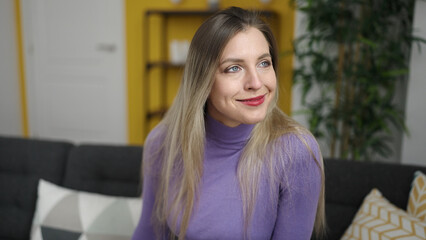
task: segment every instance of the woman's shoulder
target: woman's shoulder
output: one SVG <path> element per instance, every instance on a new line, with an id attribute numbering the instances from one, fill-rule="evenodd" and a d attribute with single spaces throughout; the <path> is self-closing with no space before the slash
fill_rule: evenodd
<path id="1" fill-rule="evenodd" d="M 287 146 L 292 145 L 290 146 L 300 148 L 307 147 L 317 147 L 318 144 L 314 136 L 307 130 L 302 128 L 303 129 L 299 129 L 292 131 L 282 133 L 281 135 L 278 139 L 281 143 Z"/>
<path id="2" fill-rule="evenodd" d="M 309 162 L 314 163 L 320 163 L 322 158 L 319 146 L 315 138 L 308 130 L 304 128 L 300 128 L 293 131 L 286 132 L 281 135 L 275 142 L 275 147 L 276 151 L 282 152 L 285 158 L 289 161 L 293 163 L 305 164 Z"/>
<path id="3" fill-rule="evenodd" d="M 144 143 L 144 158 L 146 162 L 150 159 L 158 158 L 159 154 L 163 151 L 162 150 L 166 136 L 167 130 L 166 126 L 160 123 L 160 124 L 150 131 Z"/>
<path id="4" fill-rule="evenodd" d="M 272 116 L 272 124 L 274 127 L 274 131 L 271 135 L 274 142 L 282 145 L 282 147 L 291 146 L 292 149 L 296 148 L 297 149 L 313 148 L 317 148 L 318 144 L 315 138 L 308 129 L 287 115 L 279 109 L 274 109 Z"/>
<path id="5" fill-rule="evenodd" d="M 145 141 L 144 146 L 145 148 L 149 148 L 159 146 L 163 143 L 166 136 L 167 129 L 165 125 L 160 123 L 151 130 L 148 135 Z"/>
<path id="6" fill-rule="evenodd" d="M 301 131 L 299 132 L 289 132 L 281 135 L 276 143 L 278 144 L 275 149 L 275 154 L 277 154 L 281 157 L 281 161 L 276 162 L 276 169 L 278 172 L 278 176 L 284 177 L 288 183 L 295 189 L 305 189 L 310 184 L 318 182 L 321 178 L 321 171 L 323 164 L 322 157 L 319 146 L 314 136 L 308 131 Z"/>

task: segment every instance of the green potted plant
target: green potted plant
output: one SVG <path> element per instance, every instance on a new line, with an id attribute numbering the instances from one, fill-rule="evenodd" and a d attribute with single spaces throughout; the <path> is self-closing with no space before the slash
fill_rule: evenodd
<path id="1" fill-rule="evenodd" d="M 305 15 L 306 32 L 295 41 L 294 53 L 296 58 L 300 63 L 294 71 L 294 84 L 301 84 L 302 94 L 302 104 L 307 111 L 309 126 L 314 135 L 318 138 L 325 138 L 330 148 L 330 157 L 337 157 L 358 160 L 370 160 L 377 154 L 386 158 L 393 152 L 389 145 L 392 141 L 392 125 L 401 131 L 408 132 L 405 125 L 403 111 L 397 107 L 394 98 L 398 82 L 403 81 L 407 75 L 410 49 L 412 42 L 425 43 L 425 40 L 413 36 L 412 24 L 414 4 L 414 0 L 296 0 L 297 10 Z M 315 97 L 310 96 L 314 88 L 318 92 Z"/>

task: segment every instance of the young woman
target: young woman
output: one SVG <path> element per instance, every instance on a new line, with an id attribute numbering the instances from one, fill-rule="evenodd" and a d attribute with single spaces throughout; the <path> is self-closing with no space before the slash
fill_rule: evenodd
<path id="1" fill-rule="evenodd" d="M 281 239 L 297 240 L 310 239 L 312 232 L 321 234 L 324 228 L 324 178 L 322 158 L 317 142 L 309 132 L 283 113 L 277 106 L 277 46 L 270 29 L 255 13 L 233 7 L 217 13 L 201 25 L 192 40 L 181 84 L 176 99 L 163 120 L 149 135 L 145 143 L 143 161 L 143 209 L 139 224 L 134 233 L 133 240 L 146 239 Z"/>

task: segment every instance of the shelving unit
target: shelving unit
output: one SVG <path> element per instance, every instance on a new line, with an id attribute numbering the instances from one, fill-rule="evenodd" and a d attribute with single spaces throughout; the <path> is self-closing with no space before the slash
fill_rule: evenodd
<path id="1" fill-rule="evenodd" d="M 144 58 L 145 66 L 143 66 L 144 71 L 143 88 L 143 94 L 145 103 L 147 110 L 145 116 L 146 119 L 145 124 L 145 131 L 149 133 L 151 120 L 155 118 L 160 118 L 164 115 L 168 108 L 167 97 L 167 71 L 171 69 L 183 69 L 184 65 L 182 64 L 174 64 L 168 61 L 168 56 L 165 54 L 168 52 L 169 44 L 168 27 L 169 29 L 169 21 L 171 17 L 200 17 L 205 19 L 217 12 L 214 10 L 181 10 L 177 11 L 173 10 L 147 10 L 144 15 L 144 21 L 143 38 L 145 39 L 144 44 Z M 158 16 L 162 19 L 160 29 L 160 43 L 161 59 L 154 61 L 149 59 L 151 48 L 151 44 L 149 39 L 150 27 L 150 18 L 153 16 Z M 154 79 L 150 79 L 150 72 L 155 69 L 159 69 L 160 73 L 159 75 L 160 87 L 159 94 L 160 98 L 159 108 L 152 110 L 150 108 L 151 88 L 150 90 L 151 84 Z M 273 18 L 276 14 L 271 11 L 260 11 L 259 14 L 266 18 Z"/>

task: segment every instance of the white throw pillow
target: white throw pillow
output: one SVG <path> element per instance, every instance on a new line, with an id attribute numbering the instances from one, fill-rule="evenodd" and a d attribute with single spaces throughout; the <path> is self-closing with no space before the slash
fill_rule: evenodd
<path id="1" fill-rule="evenodd" d="M 38 197 L 36 209 L 31 232 L 31 240 L 129 240 L 131 237 L 139 219 L 142 206 L 142 198 L 117 197 L 85 192 L 77 191 L 58 186 L 44 180 L 40 180 L 38 188 Z"/>

